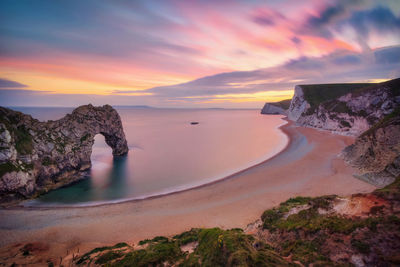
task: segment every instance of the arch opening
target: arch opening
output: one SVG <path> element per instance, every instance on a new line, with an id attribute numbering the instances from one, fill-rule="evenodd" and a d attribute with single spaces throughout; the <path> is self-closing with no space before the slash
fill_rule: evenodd
<path id="1" fill-rule="evenodd" d="M 100 133 L 95 135 L 93 139 L 94 141 L 92 147 L 91 160 L 92 166 L 92 170 L 101 170 L 108 169 L 111 167 L 112 163 L 112 157 L 113 159 L 112 152 L 112 147 L 108 144 L 107 144 L 105 136 Z"/>
<path id="2" fill-rule="evenodd" d="M 107 142 L 107 138 L 102 132 L 94 136 L 93 141 L 91 159 L 92 164 L 90 172 L 91 182 L 91 189 L 97 197 L 104 198 L 113 197 L 111 198 L 122 197 L 124 194 L 124 189 L 126 186 L 126 163 L 127 157 L 115 157 L 113 154 L 113 147 Z"/>

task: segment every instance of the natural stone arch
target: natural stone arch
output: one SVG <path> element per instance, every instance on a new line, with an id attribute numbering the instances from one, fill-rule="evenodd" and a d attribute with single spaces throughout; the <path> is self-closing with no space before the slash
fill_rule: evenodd
<path id="1" fill-rule="evenodd" d="M 106 143 L 111 147 L 114 156 L 122 156 L 128 153 L 128 148 L 120 117 L 116 110 L 108 105 L 97 107 L 90 105 L 77 107 L 72 113 L 56 121 L 41 122 L 28 115 L 5 108 L 0 107 L 0 196 L 2 200 L 21 198 L 26 198 L 75 181 L 83 177 L 91 166 L 91 154 L 95 134 L 102 134 L 105 138 Z"/>
<path id="2" fill-rule="evenodd" d="M 64 129 L 63 125 L 70 125 L 70 129 L 65 129 L 64 136 L 67 136 L 71 138 L 75 144 L 79 144 L 83 149 L 84 154 L 82 160 L 90 162 L 90 157 L 95 135 L 99 134 L 103 135 L 107 144 L 112 148 L 112 152 L 114 156 L 119 156 L 124 155 L 128 152 L 128 148 L 119 114 L 111 106 L 107 105 L 100 107 L 94 107 L 91 105 L 85 105 L 77 108 L 70 114 L 67 115 L 63 118 L 57 121 L 58 127 Z"/>

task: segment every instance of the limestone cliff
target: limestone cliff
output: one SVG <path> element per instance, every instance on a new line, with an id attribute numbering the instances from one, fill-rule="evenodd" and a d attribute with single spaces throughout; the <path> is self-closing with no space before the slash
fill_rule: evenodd
<path id="1" fill-rule="evenodd" d="M 299 125 L 304 126 L 327 130 L 340 134 L 357 136 L 367 130 L 385 116 L 391 113 L 396 107 L 400 105 L 400 78 L 377 84 L 336 84 L 314 85 L 299 85 L 295 87 L 295 93 L 288 111 L 288 117 Z"/>
<path id="2" fill-rule="evenodd" d="M 290 105 L 291 99 L 287 99 L 289 100 L 283 100 L 278 102 L 274 102 L 266 103 L 265 104 L 261 111 L 261 114 L 276 114 L 287 115 L 287 109 L 288 109 Z"/>
<path id="3" fill-rule="evenodd" d="M 114 157 L 124 155 L 128 152 L 128 148 L 119 114 L 110 106 L 95 107 L 91 105 L 85 105 L 77 108 L 70 114 L 57 121 L 41 122 L 23 113 L 0 107 L 0 202 L 6 202 L 18 199 L 28 198 L 33 196 L 75 181 L 82 178 L 91 166 L 92 145 L 96 134 L 102 134 L 105 138 L 106 142 L 112 149 Z"/>
<path id="4" fill-rule="evenodd" d="M 343 152 L 344 159 L 350 164 L 360 170 L 361 174 L 356 176 L 379 187 L 382 187 L 391 183 L 400 175 L 400 107 L 393 112 L 367 131 L 358 137 L 353 145 L 347 147 Z"/>
<path id="5" fill-rule="evenodd" d="M 263 114 L 278 115 L 276 114 L 286 115 L 286 110 L 283 109 L 279 107 L 273 105 L 269 103 L 266 103 L 262 109 L 261 112 L 261 114 Z"/>

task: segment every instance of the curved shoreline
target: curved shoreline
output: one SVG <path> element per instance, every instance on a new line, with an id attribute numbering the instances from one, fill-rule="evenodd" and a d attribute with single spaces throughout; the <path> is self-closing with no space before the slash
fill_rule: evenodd
<path id="1" fill-rule="evenodd" d="M 50 254 L 57 255 L 71 248 L 86 250 L 105 245 L 112 245 L 121 241 L 134 242 L 160 235 L 167 236 L 174 235 L 193 228 L 204 228 L 219 227 L 224 229 L 235 228 L 245 228 L 248 224 L 257 220 L 264 211 L 275 206 L 291 197 L 300 196 L 347 195 L 374 191 L 374 187 L 353 177 L 354 170 L 346 165 L 337 156 L 343 148 L 353 142 L 352 138 L 334 135 L 307 128 L 299 127 L 289 123 L 282 127 L 292 138 L 284 150 L 267 161 L 223 180 L 194 189 L 159 197 L 144 200 L 132 201 L 116 204 L 89 207 L 57 208 L 20 208 L 0 209 L 0 247 L 23 242 L 42 242 L 50 244 Z"/>
<path id="2" fill-rule="evenodd" d="M 280 119 L 284 122 L 275 129 L 279 130 L 286 138 L 286 144 L 280 151 L 269 157 L 253 165 L 251 165 L 240 170 L 227 175 L 222 176 L 221 178 L 211 179 L 211 181 L 195 185 L 181 186 L 184 188 L 168 191 L 164 193 L 162 192 L 144 196 L 131 198 L 106 201 L 98 201 L 90 202 L 82 204 L 76 204 L 68 205 L 70 204 L 38 205 L 23 205 L 25 202 L 34 201 L 36 200 L 34 199 L 23 201 L 19 203 L 14 206 L 7 207 L 7 209 L 28 209 L 32 210 L 43 209 L 57 209 L 61 208 L 65 209 L 82 208 L 98 207 L 121 204 L 123 203 L 136 202 L 159 198 L 171 195 L 198 189 L 209 186 L 215 184 L 223 182 L 249 170 L 250 169 L 266 163 L 271 160 L 272 160 L 288 150 L 293 143 L 294 135 L 286 128 L 293 124 L 293 122 L 289 121 L 286 116 Z"/>

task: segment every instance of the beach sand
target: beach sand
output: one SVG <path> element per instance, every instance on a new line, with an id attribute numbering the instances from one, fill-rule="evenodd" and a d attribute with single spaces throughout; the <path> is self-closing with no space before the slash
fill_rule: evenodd
<path id="1" fill-rule="evenodd" d="M 80 253 L 95 247 L 114 244 L 118 242 L 136 243 L 140 240 L 160 235 L 170 236 L 195 227 L 220 227 L 226 229 L 239 227 L 244 228 L 259 218 L 264 210 L 275 206 L 291 197 L 300 196 L 315 196 L 331 194 L 345 195 L 372 191 L 376 188 L 351 176 L 356 171 L 345 164 L 338 156 L 341 150 L 355 140 L 351 137 L 334 135 L 327 132 L 295 126 L 292 122 L 280 127 L 290 138 L 288 146 L 280 153 L 267 161 L 233 175 L 221 181 L 197 188 L 164 196 L 143 200 L 94 207 L 56 208 L 12 208 L 0 210 L 0 259 L 9 262 L 6 258 L 24 242 L 40 242 L 50 245 L 43 253 L 43 258 L 48 257 L 56 259 L 79 249 Z"/>

